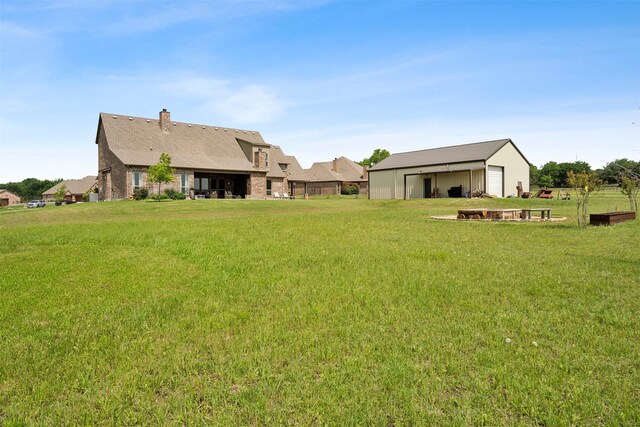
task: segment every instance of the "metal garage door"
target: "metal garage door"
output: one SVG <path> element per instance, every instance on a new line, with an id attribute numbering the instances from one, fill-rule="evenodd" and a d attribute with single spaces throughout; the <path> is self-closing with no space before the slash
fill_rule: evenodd
<path id="1" fill-rule="evenodd" d="M 488 186 L 487 193 L 500 197 L 504 197 L 503 190 L 503 167 L 495 166 L 488 166 Z"/>

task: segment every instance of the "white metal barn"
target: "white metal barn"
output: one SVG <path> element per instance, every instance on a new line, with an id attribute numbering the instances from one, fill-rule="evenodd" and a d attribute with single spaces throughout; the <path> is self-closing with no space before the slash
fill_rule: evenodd
<path id="1" fill-rule="evenodd" d="M 470 197 L 473 192 L 483 192 L 499 197 L 518 196 L 518 185 L 522 192 L 528 192 L 530 184 L 530 164 L 511 139 L 497 140 L 393 154 L 369 170 L 369 199 L 407 199 L 441 197 Z"/>

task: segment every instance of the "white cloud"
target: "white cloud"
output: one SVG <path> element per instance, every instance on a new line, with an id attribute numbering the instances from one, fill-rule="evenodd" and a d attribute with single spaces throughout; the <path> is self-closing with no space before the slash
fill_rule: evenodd
<path id="1" fill-rule="evenodd" d="M 255 84 L 244 85 L 231 81 L 213 78 L 199 77 L 189 77 L 176 80 L 169 84 L 170 90 L 175 97 L 190 97 L 198 108 L 215 117 L 221 117 L 240 124 L 255 123 L 265 123 L 273 120 L 284 112 L 286 104 L 277 94 L 276 90 L 265 85 Z"/>

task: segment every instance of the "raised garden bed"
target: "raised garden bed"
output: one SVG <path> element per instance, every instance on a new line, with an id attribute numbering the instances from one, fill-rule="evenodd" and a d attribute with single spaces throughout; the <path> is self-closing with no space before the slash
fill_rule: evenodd
<path id="1" fill-rule="evenodd" d="M 610 213 L 604 213 L 590 214 L 590 225 L 613 225 L 622 222 L 636 219 L 636 212 L 612 212 Z"/>

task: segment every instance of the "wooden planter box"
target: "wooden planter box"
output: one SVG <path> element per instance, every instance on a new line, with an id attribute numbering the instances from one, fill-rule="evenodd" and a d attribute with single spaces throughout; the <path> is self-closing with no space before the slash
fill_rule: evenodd
<path id="1" fill-rule="evenodd" d="M 590 214 L 590 225 L 613 225 L 622 222 L 636 219 L 636 212 L 613 212 L 611 213 L 606 213 Z"/>

